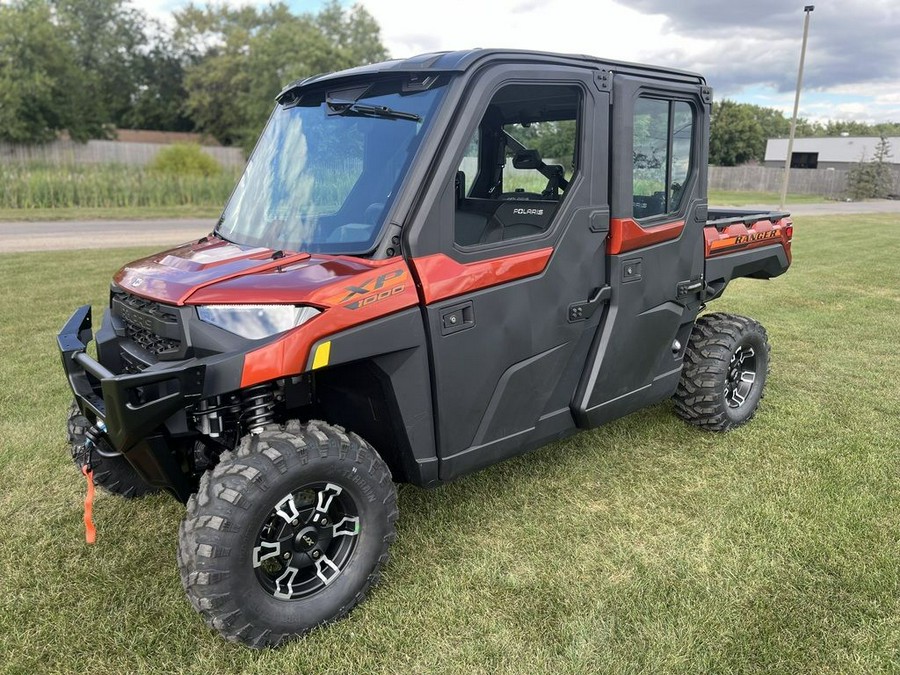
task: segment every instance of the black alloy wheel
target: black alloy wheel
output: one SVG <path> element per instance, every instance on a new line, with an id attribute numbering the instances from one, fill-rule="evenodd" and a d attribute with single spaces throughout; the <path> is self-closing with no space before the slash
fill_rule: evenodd
<path id="1" fill-rule="evenodd" d="M 748 344 L 742 344 L 736 349 L 731 358 L 725 386 L 725 398 L 730 408 L 739 408 L 746 403 L 752 392 L 756 381 L 756 354 L 754 348 Z"/>
<path id="2" fill-rule="evenodd" d="M 328 482 L 305 485 L 289 493 L 276 504 L 260 528 L 253 551 L 253 565 L 258 580 L 264 589 L 276 598 L 287 600 L 299 600 L 313 595 L 332 583 L 353 557 L 360 528 L 360 518 L 354 498 L 339 484 Z"/>

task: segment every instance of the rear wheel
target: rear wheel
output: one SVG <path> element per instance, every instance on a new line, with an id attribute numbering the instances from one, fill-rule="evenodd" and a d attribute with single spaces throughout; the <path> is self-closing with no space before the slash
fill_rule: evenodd
<path id="1" fill-rule="evenodd" d="M 88 419 L 82 415 L 74 401 L 70 408 L 67 421 L 67 436 L 73 461 L 80 471 L 87 462 L 89 454 L 94 484 L 109 492 L 128 499 L 139 497 L 159 491 L 143 480 L 124 457 L 107 444 L 105 440 L 101 440 L 91 454 L 85 450 L 86 432 L 90 425 Z"/>
<path id="2" fill-rule="evenodd" d="M 744 424 L 753 417 L 762 398 L 769 367 L 769 345 L 765 329 L 758 322 L 743 316 L 720 313 L 713 313 L 701 317 L 696 321 L 686 350 L 681 378 L 674 398 L 677 414 L 690 423 L 709 430 L 725 431 Z"/>
<path id="3" fill-rule="evenodd" d="M 390 543 L 395 539 L 396 491 L 389 470 L 375 450 L 357 435 L 318 421 L 303 425 L 293 421 L 284 428 L 271 427 L 256 435 L 244 436 L 237 451 L 224 453 L 219 464 L 202 477 L 197 494 L 189 499 L 187 514 L 179 531 L 178 562 L 183 585 L 191 602 L 211 626 L 228 639 L 256 647 L 276 646 L 317 626 L 344 617 L 378 580 Z"/>

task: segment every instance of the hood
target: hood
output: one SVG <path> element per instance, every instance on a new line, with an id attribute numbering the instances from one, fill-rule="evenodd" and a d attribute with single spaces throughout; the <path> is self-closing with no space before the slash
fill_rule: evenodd
<path id="1" fill-rule="evenodd" d="M 240 245 L 211 236 L 196 242 L 190 243 L 132 262 L 121 269 L 114 277 L 114 283 L 129 293 L 167 304 L 311 304 L 326 307 L 341 301 L 347 293 L 343 290 L 349 286 L 365 289 L 369 281 L 365 279 L 386 266 L 406 266 L 402 259 L 375 261 L 355 257 L 286 252 L 282 256 L 271 249 Z"/>

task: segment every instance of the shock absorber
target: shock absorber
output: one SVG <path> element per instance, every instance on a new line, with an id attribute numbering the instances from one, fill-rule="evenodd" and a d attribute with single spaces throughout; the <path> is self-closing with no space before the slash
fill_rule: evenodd
<path id="1" fill-rule="evenodd" d="M 275 400 L 272 384 L 261 384 L 249 388 L 241 392 L 242 405 L 243 409 L 242 420 L 251 434 L 257 434 L 261 432 L 266 424 L 273 422 L 275 418 L 274 408 Z"/>

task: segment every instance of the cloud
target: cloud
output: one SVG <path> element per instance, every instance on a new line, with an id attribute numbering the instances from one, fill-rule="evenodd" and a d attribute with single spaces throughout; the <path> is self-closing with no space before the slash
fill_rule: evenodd
<path id="1" fill-rule="evenodd" d="M 393 57 L 401 58 L 432 51 L 495 47 L 588 54 L 613 60 L 641 62 L 695 71 L 704 75 L 716 91 L 716 98 L 729 97 L 791 110 L 796 79 L 803 22 L 803 3 L 774 0 L 731 2 L 717 0 L 596 0 L 578 5 L 568 0 L 422 0 L 414 10 L 397 0 L 359 0 L 381 25 L 383 41 Z M 819 0 L 811 17 L 801 114 L 816 119 L 840 115 L 855 119 L 883 120 L 900 118 L 900 85 L 900 1 L 890 0 Z M 160 15 L 163 7 L 181 7 L 189 0 L 134 0 L 135 4 Z M 325 0 L 289 0 L 294 11 L 315 11 Z M 268 0 L 212 0 L 229 4 L 263 4 Z M 838 108 L 858 101 L 864 108 Z M 346 7 L 357 0 L 342 0 Z"/>
<path id="2" fill-rule="evenodd" d="M 628 6 L 645 14 L 663 18 L 665 34 L 701 36 L 703 45 L 697 50 L 681 51 L 678 56 L 688 61 L 690 68 L 703 72 L 715 87 L 731 91 L 752 85 L 770 85 L 778 91 L 792 91 L 795 87 L 803 23 L 802 3 L 786 3 L 782 0 L 757 0 L 752 3 L 710 2 L 702 0 L 687 0 L 676 4 L 666 0 L 628 0 Z M 804 81 L 807 88 L 824 90 L 842 85 L 883 83 L 900 79 L 900 8 L 895 0 L 845 0 L 818 4 L 811 15 Z M 662 55 L 663 50 L 655 50 L 650 56 Z"/>
<path id="3" fill-rule="evenodd" d="M 411 32 L 395 35 L 394 40 L 400 42 L 412 53 L 428 53 L 441 50 L 441 41 L 439 37 L 432 34 Z"/>
<path id="4" fill-rule="evenodd" d="M 361 0 L 361 4 L 374 16 L 381 26 L 383 39 L 392 56 L 400 58 L 411 56 L 419 52 L 423 34 L 431 35 L 430 48 L 449 51 L 477 47 L 494 47 L 590 54 L 620 60 L 637 60 L 646 34 L 656 35 L 664 22 L 663 18 L 647 17 L 612 0 L 596 0 L 576 7 L 570 0 L 456 0 L 450 2 L 423 2 L 411 13 L 409 5 L 395 0 Z"/>

